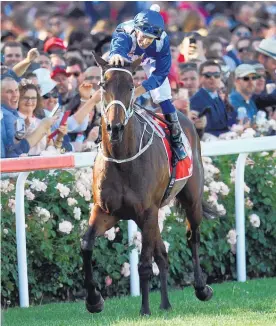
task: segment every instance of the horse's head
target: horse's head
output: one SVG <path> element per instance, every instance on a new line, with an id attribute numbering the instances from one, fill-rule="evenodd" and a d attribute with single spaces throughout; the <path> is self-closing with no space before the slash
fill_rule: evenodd
<path id="1" fill-rule="evenodd" d="M 133 104 L 135 87 L 134 87 L 132 74 L 140 64 L 142 60 L 142 56 L 135 61 L 122 67 L 116 66 L 111 66 L 102 58 L 94 53 L 94 57 L 102 71 L 101 81 L 100 85 L 102 90 L 102 114 L 106 129 L 110 137 L 111 142 L 117 142 L 122 140 L 124 128 L 133 113 Z"/>

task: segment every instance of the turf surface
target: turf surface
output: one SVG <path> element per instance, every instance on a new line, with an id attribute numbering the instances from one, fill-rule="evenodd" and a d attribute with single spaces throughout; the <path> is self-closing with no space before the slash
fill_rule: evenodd
<path id="1" fill-rule="evenodd" d="M 276 325 L 276 278 L 262 279 L 248 281 L 244 283 L 232 282 L 226 282 L 222 284 L 216 284 L 212 285 L 214 292 L 213 298 L 208 302 L 200 302 L 194 295 L 193 287 L 186 288 L 182 291 L 178 290 L 170 291 L 169 295 L 173 310 L 168 312 L 159 311 L 160 297 L 159 292 L 151 293 L 150 298 L 150 304 L 152 315 L 149 317 L 140 317 L 139 314 L 141 297 L 128 297 L 109 299 L 105 301 L 105 310 L 99 314 L 90 314 L 85 310 L 84 302 L 72 303 L 62 303 L 42 305 L 23 309 L 19 308 L 10 308 L 2 314 L 2 325 L 7 326 L 86 326 L 90 325 L 117 326 L 142 326 L 146 325 L 159 326 L 163 325 L 170 326 L 180 326 L 184 325 L 195 326 L 225 326 L 248 326 L 271 326 Z"/>

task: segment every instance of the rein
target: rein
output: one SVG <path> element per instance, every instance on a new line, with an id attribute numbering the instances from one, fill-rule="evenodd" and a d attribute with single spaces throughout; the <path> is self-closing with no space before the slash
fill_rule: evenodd
<path id="1" fill-rule="evenodd" d="M 129 70 L 121 68 L 109 68 L 101 77 L 101 99 L 102 105 L 101 109 L 102 115 L 107 124 L 107 118 L 106 113 L 107 115 L 108 110 L 112 105 L 117 104 L 121 106 L 125 114 L 125 118 L 124 125 L 126 125 L 135 111 L 135 116 L 138 121 L 144 125 L 142 136 L 140 141 L 139 150 L 134 156 L 124 159 L 115 159 L 104 155 L 103 150 L 101 144 L 99 144 L 99 152 L 102 156 L 105 161 L 112 162 L 120 164 L 132 161 L 136 159 L 150 147 L 153 141 L 154 135 L 156 134 L 154 125 L 147 117 L 143 116 L 144 122 L 137 117 L 140 116 L 136 113 L 132 103 L 134 96 L 135 88 L 133 88 L 131 97 L 128 109 L 126 109 L 125 105 L 121 101 L 115 100 L 112 101 L 105 107 L 103 99 L 103 92 L 104 90 L 102 85 L 104 82 L 104 76 L 107 72 L 112 71 L 120 71 L 128 73 L 133 78 L 132 74 Z M 144 136 L 145 132 L 150 133 L 147 129 L 147 125 L 151 127 L 152 131 L 151 132 L 151 136 L 146 145 L 142 149 L 142 143 Z M 140 106 L 139 104 L 135 103 L 135 106 L 141 108 L 153 116 L 166 124 L 170 124 L 165 120 L 160 117 L 156 114 Z"/>

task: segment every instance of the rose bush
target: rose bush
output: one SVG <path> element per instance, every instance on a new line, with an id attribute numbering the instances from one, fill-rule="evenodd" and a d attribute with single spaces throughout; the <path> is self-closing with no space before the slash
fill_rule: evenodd
<path id="1" fill-rule="evenodd" d="M 36 172 L 30 175 L 25 191 L 26 228 L 28 262 L 28 277 L 31 303 L 37 303 L 58 300 L 71 300 L 82 290 L 83 280 L 82 260 L 80 254 L 80 239 L 86 228 L 90 210 L 93 206 L 91 195 L 92 170 L 87 169 L 64 171 Z M 201 226 L 201 244 L 200 251 L 201 263 L 209 282 L 236 278 L 236 239 L 234 205 L 234 181 L 236 156 L 215 158 L 203 158 L 205 175 L 204 197 L 218 212 L 218 218 L 211 220 L 204 220 Z M 275 244 L 276 238 L 276 192 L 275 177 L 276 155 L 271 153 L 262 153 L 249 156 L 245 171 L 247 272 L 249 277 L 275 276 L 276 266 L 275 258 L 276 252 Z M 128 245 L 127 222 L 120 222 L 117 226 L 106 232 L 104 237 L 97 239 L 93 255 L 94 274 L 104 296 L 125 295 L 129 293 L 129 282 L 130 268 L 128 259 L 130 250 L 135 247 L 141 252 L 142 242 L 141 231 L 137 232 L 132 240 L 132 246 Z M 169 285 L 175 287 L 182 287 L 193 282 L 193 273 L 190 249 L 187 247 L 185 217 L 176 215 L 173 204 L 159 210 L 158 221 L 169 257 Z M 2 245 L 2 302 L 11 301 L 12 306 L 18 304 L 18 283 L 15 226 L 15 179 L 6 179 L 1 181 Z M 151 284 L 153 289 L 159 288 L 158 267 L 153 263 L 153 278 Z"/>

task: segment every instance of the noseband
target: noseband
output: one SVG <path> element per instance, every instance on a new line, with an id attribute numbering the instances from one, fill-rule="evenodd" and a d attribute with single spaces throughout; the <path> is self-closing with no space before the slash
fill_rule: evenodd
<path id="1" fill-rule="evenodd" d="M 131 97 L 128 108 L 124 105 L 124 103 L 118 100 L 114 100 L 110 102 L 106 107 L 103 99 L 103 95 L 104 89 L 102 85 L 104 82 L 104 77 L 107 72 L 112 71 L 120 71 L 128 73 L 133 78 L 132 74 L 129 70 L 121 68 L 108 68 L 110 69 L 106 70 L 104 74 L 102 74 L 101 79 L 101 104 L 102 102 L 101 109 L 101 113 L 104 119 L 106 124 L 108 124 L 107 115 L 107 113 L 111 106 L 115 104 L 119 105 L 124 111 L 125 115 L 125 117 L 123 125 L 126 126 L 126 125 L 133 114 L 133 112 L 134 112 L 132 103 L 134 98 L 135 87 L 133 87 Z"/>

